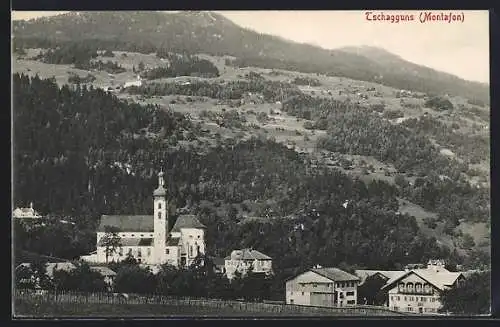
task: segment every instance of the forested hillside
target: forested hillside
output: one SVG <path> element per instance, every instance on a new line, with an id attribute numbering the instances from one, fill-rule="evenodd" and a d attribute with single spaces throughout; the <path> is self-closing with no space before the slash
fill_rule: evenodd
<path id="1" fill-rule="evenodd" d="M 312 45 L 295 43 L 274 36 L 257 33 L 240 27 L 221 15 L 209 12 L 185 12 L 173 13 L 151 12 L 118 12 L 75 12 L 57 16 L 27 21 L 15 21 L 13 25 L 15 48 L 53 48 L 66 42 L 86 42 L 108 49 L 150 53 L 165 49 L 173 52 L 206 53 L 217 55 L 229 55 L 237 57 L 232 64 L 242 67 L 247 66 L 281 69 L 346 77 L 360 80 L 376 82 L 398 88 L 427 92 L 446 93 L 468 97 L 473 101 L 489 102 L 489 89 L 487 85 L 462 80 L 457 77 L 407 62 L 403 60 L 396 66 L 365 55 L 341 50 L 327 50 Z M 406 68 L 400 69 L 402 63 Z"/>
<path id="2" fill-rule="evenodd" d="M 127 103 L 106 92 L 79 86 L 58 88 L 54 81 L 28 77 L 15 74 L 14 79 L 14 155 L 15 205 L 24 205 L 23 201 L 32 200 L 42 213 L 66 217 L 77 225 L 62 225 L 48 217 L 46 227 L 39 226 L 16 238 L 17 249 L 41 251 L 49 255 L 71 258 L 89 252 L 94 244 L 94 228 L 101 214 L 131 214 L 152 213 L 151 195 L 156 183 L 155 173 L 162 167 L 166 171 L 169 194 L 177 208 L 185 207 L 195 212 L 207 227 L 207 242 L 209 254 L 223 256 L 238 247 L 254 247 L 273 257 L 279 278 L 285 278 L 287 269 L 308 266 L 312 264 L 343 265 L 391 269 L 410 262 L 420 262 L 432 257 L 443 257 L 455 263 L 475 264 L 486 259 L 472 252 L 465 258 L 439 245 L 435 239 L 424 236 L 418 227 L 415 218 L 398 213 L 398 188 L 381 181 L 366 183 L 325 166 L 312 170 L 308 158 L 271 140 L 258 138 L 237 142 L 232 139 L 221 139 L 217 147 L 200 149 L 186 140 L 200 137 L 198 126 L 184 116 L 158 107 Z M 246 215 L 261 217 L 257 220 L 250 220 Z M 424 188 L 433 187 L 428 182 Z"/>

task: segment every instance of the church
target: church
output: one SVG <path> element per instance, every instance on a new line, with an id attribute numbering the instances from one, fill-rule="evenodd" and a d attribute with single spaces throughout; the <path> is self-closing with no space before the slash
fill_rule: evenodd
<path id="1" fill-rule="evenodd" d="M 130 256 L 134 257 L 141 264 L 155 265 L 168 264 L 179 268 L 190 266 L 196 257 L 205 253 L 205 226 L 193 215 L 179 215 L 171 229 L 169 224 L 174 217 L 169 217 L 167 193 L 164 183 L 163 172 L 158 173 L 158 186 L 153 193 L 153 200 L 154 212 L 153 216 L 147 215 L 102 215 L 97 232 L 97 251 L 80 259 L 96 263 L 119 262 Z M 118 246 L 113 246 L 111 252 L 108 240 L 110 227 L 116 233 Z"/>

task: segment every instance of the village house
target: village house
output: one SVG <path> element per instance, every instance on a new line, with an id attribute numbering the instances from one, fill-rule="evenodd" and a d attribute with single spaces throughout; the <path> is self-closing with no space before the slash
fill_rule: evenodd
<path id="1" fill-rule="evenodd" d="M 54 271 L 64 271 L 68 273 L 72 271 L 77 268 L 74 263 L 68 262 L 50 262 L 45 264 L 45 268 L 46 274 L 49 278 L 54 278 Z M 109 289 L 112 289 L 116 273 L 112 270 L 107 267 L 97 266 L 89 266 L 90 270 L 99 273 L 103 277 L 104 281 Z M 32 264 L 28 263 L 22 263 L 16 267 L 16 271 L 22 267 L 30 268 Z"/>
<path id="2" fill-rule="evenodd" d="M 187 267 L 191 265 L 197 256 L 205 254 L 205 226 L 193 215 L 182 214 L 178 216 L 173 227 L 169 228 L 174 217 L 170 217 L 167 209 L 168 203 L 166 197 L 167 193 L 164 185 L 163 172 L 159 172 L 158 177 L 158 187 L 153 193 L 154 215 L 102 215 L 96 236 L 97 246 L 97 251 L 81 258 L 86 261 L 101 263 L 124 261 L 129 256 L 134 257 L 140 264 L 159 265 L 167 263 L 176 267 Z M 109 240 L 114 237 L 118 241 L 116 246 L 111 246 Z M 111 228 L 114 232 L 110 233 Z"/>
<path id="3" fill-rule="evenodd" d="M 138 75 L 137 74 L 137 79 L 134 81 L 130 81 L 125 83 L 123 87 L 124 88 L 130 87 L 133 86 L 140 87 L 142 84 L 142 78 Z"/>
<path id="4" fill-rule="evenodd" d="M 358 277 L 337 268 L 323 268 L 319 266 L 302 273 L 286 282 L 286 304 L 293 304 L 315 306 L 338 307 L 347 306 L 353 306 L 357 304 L 357 288 L 360 280 Z"/>
<path id="5" fill-rule="evenodd" d="M 13 218 L 28 219 L 37 219 L 43 217 L 33 208 L 33 204 L 31 201 L 30 206 L 31 207 L 25 208 L 19 208 L 19 207 L 13 210 L 12 214 Z"/>
<path id="6" fill-rule="evenodd" d="M 252 249 L 233 250 L 230 255 L 225 258 L 225 272 L 228 279 L 233 279 L 237 271 L 244 276 L 250 269 L 254 273 L 272 274 L 272 258 L 256 250 Z"/>
<path id="7" fill-rule="evenodd" d="M 388 295 L 388 305 L 390 309 L 397 311 L 402 311 L 411 313 L 430 314 L 436 314 L 442 305 L 440 297 L 443 291 L 457 286 L 466 279 L 461 272 L 451 272 L 445 269 L 443 261 L 429 261 L 425 269 L 408 269 L 400 272 L 387 281 L 386 285 L 382 286 L 382 291 L 387 291 Z"/>

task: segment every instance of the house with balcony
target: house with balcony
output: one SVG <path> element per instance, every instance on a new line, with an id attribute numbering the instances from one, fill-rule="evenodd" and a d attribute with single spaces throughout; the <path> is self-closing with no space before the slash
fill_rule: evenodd
<path id="1" fill-rule="evenodd" d="M 353 306 L 357 304 L 357 288 L 360 281 L 358 277 L 337 268 L 324 268 L 317 266 L 317 267 L 304 272 L 290 279 L 286 283 L 286 303 L 299 305 L 333 307 Z"/>
<path id="2" fill-rule="evenodd" d="M 388 305 L 390 309 L 409 313 L 426 314 L 435 314 L 442 306 L 440 298 L 443 291 L 457 286 L 466 279 L 461 272 L 451 272 L 444 268 L 444 264 L 439 261 L 429 261 L 425 269 L 415 269 L 402 271 L 391 278 L 387 282 L 381 289 L 387 292 L 388 296 Z"/>

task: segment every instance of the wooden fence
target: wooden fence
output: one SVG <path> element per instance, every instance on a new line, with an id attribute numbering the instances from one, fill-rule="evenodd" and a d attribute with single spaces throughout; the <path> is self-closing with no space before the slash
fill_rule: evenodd
<path id="1" fill-rule="evenodd" d="M 15 300 L 26 301 L 33 303 L 76 304 L 109 304 L 113 305 L 126 304 L 150 304 L 174 306 L 183 306 L 196 307 L 198 311 L 202 316 L 204 312 L 222 312 L 230 310 L 235 313 L 241 313 L 242 315 L 254 313 L 261 313 L 281 315 L 299 315 L 364 316 L 398 316 L 405 315 L 404 313 L 393 311 L 385 307 L 371 306 L 364 305 L 345 307 L 326 307 L 278 304 L 255 302 L 248 302 L 229 300 L 208 299 L 151 295 L 147 296 L 135 294 L 99 293 L 59 292 L 50 292 L 38 293 L 32 290 L 15 290 L 13 295 Z"/>

